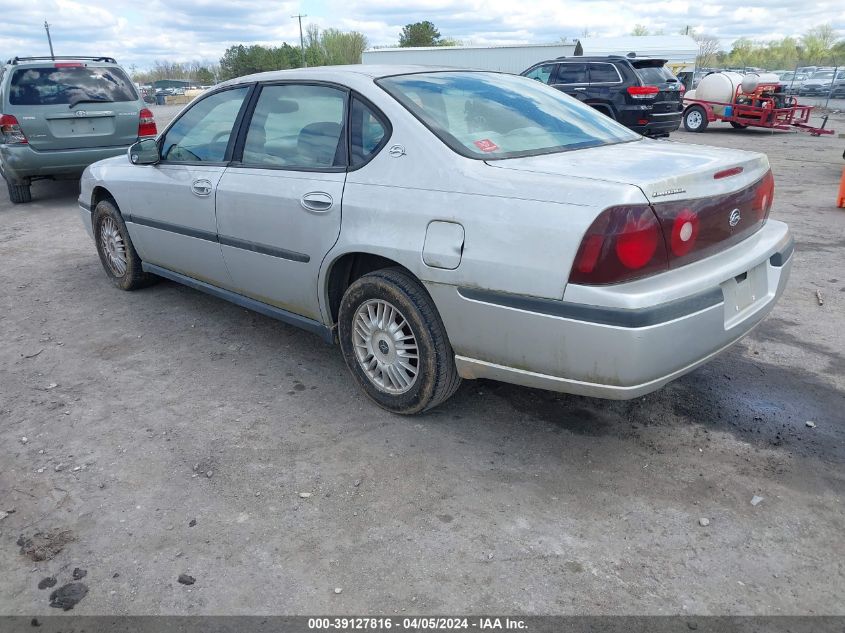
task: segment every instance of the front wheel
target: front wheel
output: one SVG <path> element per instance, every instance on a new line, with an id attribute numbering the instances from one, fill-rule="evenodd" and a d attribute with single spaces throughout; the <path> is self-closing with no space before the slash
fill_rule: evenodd
<path id="1" fill-rule="evenodd" d="M 153 277 L 142 270 L 142 262 L 135 249 L 120 213 L 115 204 L 108 200 L 101 200 L 96 206 L 93 213 L 93 228 L 97 251 L 106 274 L 117 287 L 124 290 L 133 290 L 146 286 L 152 281 Z"/>
<path id="2" fill-rule="evenodd" d="M 702 132 L 708 127 L 708 121 L 706 112 L 704 108 L 696 105 L 688 108 L 685 112 L 683 118 L 683 124 L 687 132 Z"/>
<path id="3" fill-rule="evenodd" d="M 363 276 L 351 284 L 344 295 L 339 310 L 339 335 L 342 352 L 348 368 L 367 396 L 384 409 L 398 414 L 415 414 L 439 405 L 454 394 L 461 382 L 454 361 L 454 355 L 442 321 L 428 293 L 416 279 L 401 269 L 391 268 L 376 271 Z"/>

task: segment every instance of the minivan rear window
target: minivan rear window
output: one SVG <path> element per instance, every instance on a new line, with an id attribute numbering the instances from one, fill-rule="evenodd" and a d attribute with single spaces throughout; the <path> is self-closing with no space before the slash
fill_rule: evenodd
<path id="1" fill-rule="evenodd" d="M 134 86 L 124 72 L 119 67 L 102 67 L 64 66 L 53 66 L 20 68 L 15 70 L 11 80 L 9 102 L 13 105 L 50 105 L 100 101 L 105 102 L 120 102 L 133 101 L 138 98 Z"/>
<path id="2" fill-rule="evenodd" d="M 665 83 L 674 83 L 678 81 L 667 67 L 660 65 L 643 65 L 633 64 L 638 75 L 646 85 L 653 85 Z"/>

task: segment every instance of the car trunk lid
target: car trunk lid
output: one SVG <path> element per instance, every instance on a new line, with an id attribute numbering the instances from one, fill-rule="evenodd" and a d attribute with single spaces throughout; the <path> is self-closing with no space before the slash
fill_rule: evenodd
<path id="1" fill-rule="evenodd" d="M 764 154 L 644 139 L 637 141 L 533 157 L 488 161 L 492 167 L 598 180 L 633 185 L 640 189 L 658 217 L 667 247 L 675 253 L 672 266 L 680 265 L 722 249 L 743 239 L 760 228 L 764 220 L 758 208 L 761 202 L 761 184 L 770 172 L 768 162 Z M 699 240 L 695 252 L 683 250 L 687 241 L 678 239 L 693 228 Z M 771 206 L 772 193 L 769 189 L 763 206 Z M 692 228 L 682 226 L 688 220 L 695 223 Z"/>

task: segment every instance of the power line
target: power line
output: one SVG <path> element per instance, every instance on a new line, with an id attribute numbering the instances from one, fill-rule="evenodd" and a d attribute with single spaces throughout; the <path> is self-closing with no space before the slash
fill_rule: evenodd
<path id="1" fill-rule="evenodd" d="M 305 14 L 297 14 L 290 17 L 298 19 L 299 25 L 300 36 L 301 46 L 301 55 L 302 63 L 303 67 L 307 67 L 307 63 L 305 59 L 305 54 L 303 33 L 302 28 L 302 17 L 309 17 Z"/>

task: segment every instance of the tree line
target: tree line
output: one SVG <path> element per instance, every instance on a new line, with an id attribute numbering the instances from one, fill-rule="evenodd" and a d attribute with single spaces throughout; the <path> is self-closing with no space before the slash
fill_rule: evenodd
<path id="1" fill-rule="evenodd" d="M 828 66 L 845 65 L 845 39 L 841 39 L 829 23 L 810 28 L 800 37 L 788 36 L 777 40 L 763 41 L 741 38 L 734 41 L 730 50 L 724 50 L 718 37 L 694 31 L 688 28 L 684 29 L 679 33 L 689 35 L 694 38 L 700 47 L 696 65 L 703 68 L 714 67 L 741 68 L 752 67 L 773 70 L 790 70 L 804 65 Z M 652 32 L 644 25 L 635 25 L 631 33 L 635 36 L 650 35 L 660 35 L 664 32 Z"/>

